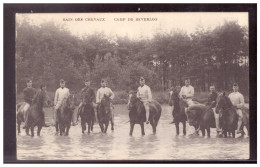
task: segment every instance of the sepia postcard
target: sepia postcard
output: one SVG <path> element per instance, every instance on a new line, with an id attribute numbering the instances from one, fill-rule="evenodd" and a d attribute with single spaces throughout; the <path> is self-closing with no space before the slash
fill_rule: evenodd
<path id="1" fill-rule="evenodd" d="M 143 8 L 139 7 L 136 12 L 75 12 L 71 13 L 65 12 L 54 13 L 48 12 L 16 12 L 15 17 L 15 97 L 16 111 L 12 111 L 15 117 L 16 160 L 21 161 L 89 161 L 93 162 L 104 161 L 157 161 L 161 162 L 188 161 L 246 161 L 251 159 L 252 151 L 250 153 L 251 138 L 257 135 L 250 133 L 255 125 L 250 124 L 250 117 L 253 111 L 251 105 L 255 98 L 250 96 L 251 82 L 250 77 L 251 57 L 249 45 L 250 41 L 250 13 L 245 11 L 227 12 L 192 11 L 142 12 Z"/>

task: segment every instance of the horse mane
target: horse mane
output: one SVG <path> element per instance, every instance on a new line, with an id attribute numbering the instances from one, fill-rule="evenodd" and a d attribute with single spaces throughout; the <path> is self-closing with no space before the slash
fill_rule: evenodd
<path id="1" fill-rule="evenodd" d="M 40 99 L 41 91 L 37 91 L 33 99 L 33 104 L 38 104 Z"/>
<path id="2" fill-rule="evenodd" d="M 226 100 L 228 106 L 232 107 L 233 105 L 229 97 L 225 96 L 224 96 Z"/>
<path id="3" fill-rule="evenodd" d="M 132 96 L 133 97 L 136 99 L 136 104 L 135 102 L 134 107 L 136 107 L 136 112 L 137 110 L 137 109 L 140 105 L 144 106 L 143 105 L 142 101 L 138 98 L 137 99 L 137 95 L 135 91 L 131 91 L 130 93 Z"/>
<path id="4" fill-rule="evenodd" d="M 42 101 L 43 95 L 42 94 L 42 90 L 38 90 L 40 91 L 37 91 L 33 99 L 32 104 L 32 105 L 36 105 L 36 108 L 41 109 L 43 107 L 44 103 L 43 99 Z"/>

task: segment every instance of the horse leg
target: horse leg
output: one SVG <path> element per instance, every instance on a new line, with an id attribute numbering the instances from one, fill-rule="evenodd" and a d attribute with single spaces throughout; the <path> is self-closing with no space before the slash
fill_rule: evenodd
<path id="1" fill-rule="evenodd" d="M 244 128 L 244 124 L 242 124 L 240 128 L 240 129 L 242 132 L 241 133 L 241 137 L 244 137 L 245 133 Z"/>
<path id="2" fill-rule="evenodd" d="M 105 125 L 105 129 L 104 133 L 106 133 L 108 128 L 109 122 L 109 120 Z"/>
<path id="3" fill-rule="evenodd" d="M 208 127 L 207 130 L 207 136 L 210 137 L 210 127 Z"/>
<path id="4" fill-rule="evenodd" d="M 88 133 L 90 133 L 91 124 L 91 120 L 88 124 Z"/>
<path id="5" fill-rule="evenodd" d="M 129 135 L 132 136 L 133 131 L 134 127 L 135 124 L 130 122 L 130 131 Z"/>
<path id="6" fill-rule="evenodd" d="M 114 122 L 112 117 L 110 121 L 111 121 L 111 129 L 113 132 L 114 128 Z"/>
<path id="7" fill-rule="evenodd" d="M 29 128 L 26 128 L 25 132 L 26 130 L 26 135 L 29 136 L 30 135 L 29 132 Z"/>
<path id="8" fill-rule="evenodd" d="M 112 132 L 114 129 L 114 111 L 112 109 L 111 114 L 111 119 L 110 117 L 111 124 L 111 128 Z"/>
<path id="9" fill-rule="evenodd" d="M 66 131 L 65 136 L 68 136 L 69 134 L 70 127 L 70 123 L 69 122 L 66 128 Z"/>
<path id="10" fill-rule="evenodd" d="M 186 121 L 181 122 L 183 123 L 183 135 L 186 135 Z"/>
<path id="11" fill-rule="evenodd" d="M 139 124 L 141 125 L 141 129 L 142 135 L 145 135 L 144 128 L 144 123 Z"/>
<path id="12" fill-rule="evenodd" d="M 226 139 L 227 137 L 227 131 L 225 130 L 223 130 L 223 134 Z"/>
<path id="13" fill-rule="evenodd" d="M 62 124 L 60 122 L 59 126 L 60 130 L 60 136 L 62 136 L 63 132 L 63 128 L 64 128 Z"/>
<path id="14" fill-rule="evenodd" d="M 20 130 L 21 121 L 17 119 L 18 129 L 18 134 L 22 132 Z"/>
<path id="15" fill-rule="evenodd" d="M 150 122 L 153 129 L 153 134 L 157 133 L 156 132 L 156 125 L 154 119 L 151 119 L 151 122 Z"/>
<path id="16" fill-rule="evenodd" d="M 56 135 L 58 135 L 59 127 L 57 120 L 55 123 L 56 133 Z"/>
<path id="17" fill-rule="evenodd" d="M 38 126 L 37 132 L 37 136 L 40 136 L 40 131 L 41 133 L 42 126 Z"/>
<path id="18" fill-rule="evenodd" d="M 247 132 L 247 133 L 248 138 L 250 133 L 249 129 L 249 125 L 248 124 L 244 125 L 246 126 Z"/>
<path id="19" fill-rule="evenodd" d="M 84 135 L 84 122 L 81 118 L 81 124 L 82 132 Z"/>
<path id="20" fill-rule="evenodd" d="M 103 123 L 99 122 L 100 127 L 102 134 L 104 132 L 104 128 Z"/>
<path id="21" fill-rule="evenodd" d="M 31 136 L 34 137 L 34 127 L 31 127 Z"/>
<path id="22" fill-rule="evenodd" d="M 205 129 L 203 128 L 201 128 L 202 135 L 204 138 L 205 134 Z"/>
<path id="23" fill-rule="evenodd" d="M 179 135 L 179 122 L 177 122 L 175 123 L 176 129 L 176 135 Z"/>
<path id="24" fill-rule="evenodd" d="M 91 122 L 91 130 L 93 133 L 94 120 L 96 118 L 93 118 Z M 94 117 L 95 117 L 95 116 L 94 115 Z"/>
<path id="25" fill-rule="evenodd" d="M 232 137 L 235 138 L 235 130 L 232 130 L 231 134 L 232 132 Z"/>

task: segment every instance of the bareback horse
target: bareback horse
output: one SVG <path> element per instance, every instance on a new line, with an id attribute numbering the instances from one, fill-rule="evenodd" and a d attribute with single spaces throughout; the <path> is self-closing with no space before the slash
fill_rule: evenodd
<path id="1" fill-rule="evenodd" d="M 92 103 L 93 102 L 87 102 L 85 105 L 84 103 L 79 114 L 81 118 L 81 122 L 82 132 L 83 134 L 86 129 L 86 122 L 88 125 L 88 133 L 90 133 L 90 130 L 93 131 L 94 119 L 95 119 L 94 110 Z"/>
<path id="2" fill-rule="evenodd" d="M 142 135 L 145 135 L 144 128 L 144 123 L 146 120 L 144 104 L 141 101 L 136 95 L 136 92 L 130 92 L 129 97 L 128 105 L 130 122 L 130 133 L 128 134 L 132 135 L 135 123 L 136 124 L 140 124 L 141 128 L 141 131 Z M 150 102 L 149 113 L 149 117 L 148 119 L 153 129 L 153 133 L 155 134 L 156 133 L 156 129 L 159 119 L 160 118 L 162 109 L 160 104 L 156 101 L 154 100 Z"/>
<path id="3" fill-rule="evenodd" d="M 224 137 L 227 137 L 227 133 L 231 133 L 233 138 L 235 138 L 235 131 L 237 127 L 238 117 L 236 113 L 236 109 L 232 104 L 231 100 L 225 95 L 225 91 L 223 94 L 219 95 L 218 100 L 217 98 L 216 112 L 219 113 L 220 117 L 220 125 L 222 128 Z M 242 135 L 240 136 L 244 136 L 245 133 L 243 129 L 244 129 L 244 125 L 247 129 L 248 135 L 249 137 L 249 114 L 247 110 L 246 109 L 242 109 L 242 112 L 243 116 L 241 128 L 242 132 Z"/>
<path id="4" fill-rule="evenodd" d="M 176 88 L 174 88 L 173 92 L 170 96 L 170 104 L 174 106 L 173 107 L 172 116 L 174 117 L 176 130 L 176 134 L 179 135 L 179 123 L 182 123 L 183 125 L 183 134 L 186 135 L 186 125 L 187 117 L 185 113 L 185 108 L 186 104 L 182 101 L 179 98 L 179 90 L 177 86 Z"/>
<path id="5" fill-rule="evenodd" d="M 97 108 L 97 115 L 99 123 L 101 130 L 102 133 L 106 133 L 108 128 L 109 122 L 110 120 L 111 124 L 111 130 L 114 130 L 114 122 L 112 120 L 111 103 L 110 95 L 107 95 L 105 94 Z"/>
<path id="6" fill-rule="evenodd" d="M 59 131 L 60 132 L 60 136 L 64 135 L 68 137 L 69 131 L 71 124 L 73 112 L 74 108 L 75 110 L 76 104 L 76 98 L 74 94 L 70 94 L 69 96 L 63 99 L 62 104 L 60 108 L 57 113 L 57 118 L 55 127 L 56 129 L 56 133 L 57 135 Z"/>
<path id="7" fill-rule="evenodd" d="M 41 130 L 44 125 L 44 119 L 43 106 L 47 99 L 46 91 L 44 90 L 39 90 L 36 94 L 30 107 L 27 112 L 29 113 L 28 118 L 28 125 L 26 129 L 26 134 L 29 135 L 29 128 L 31 131 L 31 135 L 33 138 L 34 134 L 34 127 L 36 126 L 38 127 L 37 132 L 37 136 L 41 136 L 40 135 Z M 17 115 L 18 133 L 22 132 L 20 130 L 21 121 L 22 122 L 26 121 L 25 120 L 25 114 L 23 110 L 24 103 L 19 103 L 17 106 Z"/>

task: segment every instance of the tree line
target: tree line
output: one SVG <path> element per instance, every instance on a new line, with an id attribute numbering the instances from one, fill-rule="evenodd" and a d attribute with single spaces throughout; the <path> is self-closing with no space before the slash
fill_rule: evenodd
<path id="1" fill-rule="evenodd" d="M 166 90 L 173 86 L 180 84 L 182 85 L 185 77 L 190 77 L 192 85 L 195 87 L 195 91 L 207 91 L 210 84 L 214 84 L 218 90 L 231 90 L 233 82 L 237 82 L 242 93 L 248 94 L 249 90 L 249 63 L 248 28 L 240 26 L 236 21 L 230 21 L 218 26 L 213 29 L 206 29 L 202 27 L 198 27 L 194 33 L 190 34 L 178 29 L 174 29 L 168 33 L 157 29 L 152 38 L 147 38 L 131 39 L 126 36 L 117 36 L 111 37 L 106 35 L 102 32 L 97 32 L 92 34 L 79 37 L 73 35 L 61 25 L 57 25 L 53 22 L 46 22 L 39 25 L 34 25 L 25 20 L 16 23 L 16 74 L 17 92 L 21 92 L 26 85 L 26 79 L 32 79 L 36 88 L 43 82 L 47 85 L 49 90 L 54 91 L 59 85 L 59 80 L 62 78 L 67 81 L 67 86 L 72 90 L 80 90 L 84 85 L 84 79 L 88 78 L 92 81 L 92 85 L 95 89 L 100 86 L 100 80 L 103 78 L 107 79 L 110 87 L 114 90 L 125 90 L 136 89 L 138 85 L 138 80 L 140 76 L 145 77 L 152 90 L 161 91 Z"/>

